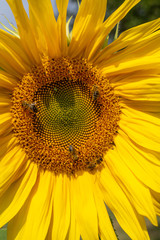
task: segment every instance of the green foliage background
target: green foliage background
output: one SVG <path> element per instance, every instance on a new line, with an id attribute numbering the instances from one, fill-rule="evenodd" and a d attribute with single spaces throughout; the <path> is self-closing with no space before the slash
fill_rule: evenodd
<path id="1" fill-rule="evenodd" d="M 130 11 L 125 18 L 121 21 L 120 26 L 120 32 L 122 32 L 134 26 L 145 23 L 146 22 L 151 21 L 155 19 L 160 17 L 160 0 L 141 0 L 141 2 L 140 2 L 132 9 Z M 124 1 L 125 0 L 108 0 L 107 7 L 106 18 L 114 12 Z M 76 13 L 77 12 L 73 12 L 69 11 L 69 17 L 73 15 L 73 19 L 75 17 Z M 70 0 L 70 2 L 75 3 L 77 3 L 77 0 Z M 81 2 L 81 0 L 78 1 Z"/>
<path id="2" fill-rule="evenodd" d="M 6 240 L 7 238 L 7 227 L 4 227 L 0 229 L 0 240 Z"/>
<path id="3" fill-rule="evenodd" d="M 123 31 L 137 25 L 153 20 L 160 17 L 160 0 L 141 0 L 141 2 L 136 5 L 127 15 L 121 22 L 120 30 Z M 107 16 L 109 15 L 125 1 L 121 0 L 108 0 L 107 9 Z"/>

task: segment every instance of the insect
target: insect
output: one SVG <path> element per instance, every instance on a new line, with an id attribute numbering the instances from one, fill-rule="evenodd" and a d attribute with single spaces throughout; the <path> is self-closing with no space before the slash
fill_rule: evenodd
<path id="1" fill-rule="evenodd" d="M 114 142 L 111 142 L 111 149 L 113 150 L 115 146 L 116 146 Z"/>
<path id="2" fill-rule="evenodd" d="M 78 157 L 77 153 L 75 149 L 71 144 L 69 147 L 69 150 L 73 157 L 73 158 L 75 162 L 78 158 Z"/>
<path id="3" fill-rule="evenodd" d="M 101 164 L 103 160 L 102 157 L 99 157 L 99 158 L 90 163 L 91 162 L 87 162 L 87 168 L 92 171 L 98 167 L 98 165 L 100 165 Z"/>
<path id="4" fill-rule="evenodd" d="M 95 163 L 91 163 L 86 167 L 90 170 L 93 171 L 96 167 L 96 163 L 94 162 Z"/>
<path id="5" fill-rule="evenodd" d="M 29 103 L 25 101 L 23 101 L 22 104 L 22 106 L 30 111 L 30 112 L 37 113 L 38 110 L 36 104 L 37 106 L 36 102 L 30 103 Z"/>
<path id="6" fill-rule="evenodd" d="M 92 92 L 92 97 L 95 102 L 98 98 L 100 94 L 97 86 L 94 86 Z"/>
<path id="7" fill-rule="evenodd" d="M 100 164 L 103 160 L 101 156 L 100 158 L 98 158 L 96 162 L 98 163 L 96 164 Z"/>

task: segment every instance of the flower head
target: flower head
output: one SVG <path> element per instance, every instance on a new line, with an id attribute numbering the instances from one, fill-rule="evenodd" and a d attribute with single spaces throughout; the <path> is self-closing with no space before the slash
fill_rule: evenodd
<path id="1" fill-rule="evenodd" d="M 115 26 L 140 0 L 127 0 L 108 18 L 104 21 L 106 10 L 107 0 L 82 0 L 74 24 L 72 33 L 66 34 L 66 21 L 68 0 L 56 0 L 59 15 L 56 21 L 50 0 L 28 0 L 29 8 L 29 18 L 25 11 L 21 0 L 6 0 L 15 16 L 18 30 L 11 34 L 0 29 L 0 111 L 1 115 L 0 126 L 0 139 L 1 143 L 0 162 L 0 227 L 8 222 L 8 239 L 74 240 L 79 238 L 86 239 L 117 239 L 106 209 L 107 204 L 126 233 L 134 240 L 149 239 L 144 217 L 148 218 L 153 224 L 157 225 L 156 215 L 160 215 L 160 121 L 159 117 L 160 97 L 160 50 L 159 46 L 160 34 L 160 19 L 135 27 L 121 34 L 114 42 L 104 47 L 104 43 L 106 38 Z"/>

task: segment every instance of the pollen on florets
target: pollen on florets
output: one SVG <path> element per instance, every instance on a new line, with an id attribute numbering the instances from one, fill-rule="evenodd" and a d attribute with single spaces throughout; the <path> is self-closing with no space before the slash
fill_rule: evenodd
<path id="1" fill-rule="evenodd" d="M 108 80 L 102 75 L 98 69 L 83 59 L 58 58 L 60 59 L 44 59 L 42 66 L 33 67 L 32 71 L 24 76 L 19 84 L 13 92 L 11 114 L 12 112 L 13 125 L 14 133 L 18 139 L 21 147 L 24 149 L 29 159 L 33 161 L 43 168 L 58 173 L 63 173 L 72 174 L 83 170 L 92 171 L 102 166 L 104 154 L 113 146 L 114 138 L 117 133 L 120 110 L 118 99 L 114 94 L 113 90 L 110 85 Z"/>

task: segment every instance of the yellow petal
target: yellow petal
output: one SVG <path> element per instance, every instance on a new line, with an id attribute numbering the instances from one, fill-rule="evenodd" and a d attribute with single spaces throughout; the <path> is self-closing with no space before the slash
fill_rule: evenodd
<path id="1" fill-rule="evenodd" d="M 32 28 L 28 17 L 23 6 L 22 0 L 15 0 L 17 1 L 10 0 L 6 0 L 10 7 L 14 15 L 17 25 L 19 34 L 24 48 L 31 62 L 31 66 L 34 64 L 38 64 L 40 63 L 40 59 L 39 54 L 35 40 Z"/>
<path id="2" fill-rule="evenodd" d="M 71 179 L 70 183 L 68 187 L 70 187 L 70 208 L 71 214 L 70 221 L 70 225 L 68 234 L 66 238 L 68 240 L 73 240 L 71 239 L 79 240 L 80 238 L 80 232 L 78 224 L 76 220 L 76 210 L 74 190 L 74 186 L 73 181 L 75 181 L 74 177 L 72 178 Z"/>
<path id="3" fill-rule="evenodd" d="M 126 78 L 124 76 L 124 81 L 126 80 L 126 84 L 125 82 L 121 81 L 123 82 L 122 85 L 118 86 L 118 82 L 117 85 L 114 89 L 116 94 L 125 98 L 133 100 L 144 101 L 144 100 L 149 101 L 160 101 L 160 76 L 156 75 L 158 76 L 149 77 L 145 76 L 141 77 L 135 76 L 130 76 Z"/>
<path id="4" fill-rule="evenodd" d="M 114 61 L 106 64 L 109 66 L 103 66 L 102 69 L 103 74 L 109 75 L 109 76 L 118 74 L 122 74 L 136 71 L 140 70 L 144 70 L 144 71 L 148 69 L 153 68 L 159 69 L 160 68 L 160 64 L 159 59 L 157 56 L 140 56 L 142 57 L 138 57 L 135 59 L 130 59 L 132 58 L 125 59 L 125 58 L 120 60 L 119 58 L 112 60 Z M 117 60 L 119 61 L 116 61 Z"/>
<path id="5" fill-rule="evenodd" d="M 94 36 L 95 32 L 103 22 L 106 11 L 107 0 L 102 1 L 96 0 L 82 0 L 74 24 L 72 32 L 72 39 L 69 48 L 69 54 L 71 57 L 75 57 L 83 54 L 84 51 L 88 44 Z"/>
<path id="6" fill-rule="evenodd" d="M 11 114 L 7 112 L 8 113 L 5 113 L 1 114 L 0 123 L 0 135 L 4 134 L 4 133 L 8 134 L 7 133 L 13 130 L 12 129 L 11 125 L 12 127 L 11 123 L 12 125 L 11 120 Z"/>
<path id="7" fill-rule="evenodd" d="M 130 10 L 131 9 L 139 2 L 141 1 L 139 0 L 125 0 L 123 4 L 115 11 L 112 14 L 101 26 L 97 31 L 87 50 L 87 54 L 89 59 L 93 58 L 97 53 L 101 49 L 106 37 L 115 26 L 117 23 L 121 21 Z"/>
<path id="8" fill-rule="evenodd" d="M 11 29 L 7 27 L 1 22 L 0 23 L 3 27 L 5 30 L 8 30 L 6 31 L 13 35 L 17 37 L 18 39 L 19 37 L 18 30 L 9 20 L 6 16 L 4 16 L 8 22 L 10 26 L 12 29 Z"/>
<path id="9" fill-rule="evenodd" d="M 2 161 L 2 158 L 5 156 L 6 152 L 11 150 L 15 147 L 16 143 L 14 136 L 13 138 L 13 133 L 9 133 L 11 134 L 7 134 L 4 136 L 0 137 L 0 144 L 1 148 L 0 155 L 0 161 Z"/>
<path id="10" fill-rule="evenodd" d="M 129 169 L 126 165 L 121 158 L 121 155 L 124 153 L 119 154 L 115 148 L 113 151 L 109 151 L 106 155 L 106 157 L 107 165 L 115 178 L 119 185 L 123 190 L 126 195 L 139 214 L 147 217 L 152 223 L 152 224 L 157 225 L 157 221 L 156 216 L 154 209 L 150 192 L 148 188 L 143 185 L 143 183 L 136 178 L 134 172 Z"/>
<path id="11" fill-rule="evenodd" d="M 28 57 L 23 47 L 22 42 L 20 39 L 8 33 L 3 30 L 0 30 L 0 40 L 1 46 L 3 45 L 6 50 L 7 54 L 13 55 L 14 58 L 13 63 L 8 61 L 10 65 L 11 63 L 13 64 L 11 66 L 13 67 L 17 70 L 19 67 L 19 72 L 22 73 L 24 73 L 30 69 L 31 61 Z M 6 61 L 9 60 L 9 56 L 8 59 L 6 56 Z M 14 67 L 14 66 L 14 65 L 18 65 L 16 66 Z M 1 55 L 1 51 L 0 53 Z M 3 55 L 3 52 L 2 53 Z"/>
<path id="12" fill-rule="evenodd" d="M 4 124 L 8 121 L 11 121 L 11 114 L 9 113 L 3 113 L 5 114 L 1 114 L 0 123 L 0 125 Z"/>
<path id="13" fill-rule="evenodd" d="M 70 22 L 71 22 L 73 16 L 71 16 L 68 20 L 66 24 L 66 28 L 67 42 L 68 46 L 69 45 L 71 41 L 72 35 L 72 31 L 70 31 L 69 26 L 70 26 Z M 68 48 L 67 49 L 68 51 Z"/>
<path id="14" fill-rule="evenodd" d="M 145 41 L 146 41 L 147 44 L 147 38 L 149 44 L 149 39 L 152 38 L 152 33 L 157 34 L 159 33 L 157 32 L 155 32 L 159 29 L 160 25 L 160 18 L 155 20 L 132 28 L 121 33 L 117 40 L 114 41 L 110 44 L 97 55 L 95 57 L 96 61 L 96 65 L 97 64 L 104 61 L 105 58 L 106 60 L 110 58 L 117 52 L 126 48 L 127 48 L 127 52 L 129 47 L 130 50 L 131 48 L 132 47 L 136 49 L 137 47 L 137 43 L 139 43 Z"/>
<path id="15" fill-rule="evenodd" d="M 151 193 L 154 206 L 155 210 L 157 215 L 160 216 L 160 193 L 156 192 L 152 190 L 151 189 Z"/>
<path id="16" fill-rule="evenodd" d="M 35 184 L 26 202 L 17 215 L 11 221 L 8 226 L 8 236 L 10 240 L 20 240 L 24 239 L 36 240 L 34 239 L 44 240 L 46 236 L 50 222 L 52 211 L 52 195 L 54 180 L 55 180 L 53 174 L 50 172 L 46 171 L 44 172 L 43 170 L 39 172 L 39 175 Z"/>
<path id="17" fill-rule="evenodd" d="M 143 217 L 137 214 L 137 213 L 133 207 L 123 191 L 120 187 L 117 182 L 114 178 L 112 174 L 106 166 L 105 169 L 101 171 L 100 186 L 100 187 L 103 192 L 104 197 L 107 205 L 111 210 L 114 214 L 117 220 L 126 233 L 132 238 L 130 239 L 138 240 L 140 239 L 149 240 L 148 231 L 147 233 L 145 222 Z"/>
<path id="18" fill-rule="evenodd" d="M 83 173 L 83 175 L 78 177 L 72 181 L 74 194 L 73 192 L 73 195 L 74 199 L 73 199 L 75 206 L 75 211 L 76 221 L 79 227 L 80 232 L 83 240 L 89 240 L 87 239 L 97 240 L 98 238 L 98 225 L 97 212 L 93 194 L 93 188 L 94 188 L 91 175 L 87 173 Z"/>
<path id="19" fill-rule="evenodd" d="M 53 223 L 53 210 L 52 208 L 52 212 L 49 226 L 47 234 L 45 240 L 49 240 L 52 239 L 52 235 Z M 54 186 L 53 188 L 52 197 L 51 204 L 53 204 L 54 194 Z M 17 236 L 16 240 L 20 240 L 21 238 L 20 237 L 18 238 Z"/>
<path id="20" fill-rule="evenodd" d="M 10 47 L 6 46 L 7 45 L 0 42 L 0 66 L 6 71 L 16 77 L 21 78 L 25 72 L 29 71 L 29 67 L 28 69 L 26 66 L 24 66 L 19 57 L 14 51 L 14 49 Z"/>
<path id="21" fill-rule="evenodd" d="M 0 225 L 1 227 L 12 219 L 17 213 L 20 210 L 28 196 L 33 186 L 34 186 L 37 175 L 37 169 L 36 165 L 32 164 L 31 164 L 25 173 L 16 181 L 12 184 L 0 198 L 0 214 L 1 212 Z"/>
<path id="22" fill-rule="evenodd" d="M 67 11 L 68 1 L 70 0 L 56 0 L 57 6 L 59 13 L 58 19 L 57 21 L 59 38 L 61 51 L 62 56 L 66 56 L 67 54 L 67 42 L 66 27 L 66 23 Z"/>
<path id="23" fill-rule="evenodd" d="M 0 103 L 0 114 L 2 114 L 10 111 L 10 104 L 6 103 L 2 102 L 4 103 Z"/>
<path id="24" fill-rule="evenodd" d="M 123 115 L 122 113 L 121 118 L 126 120 L 128 118 L 129 121 L 133 122 L 139 120 L 143 121 L 145 125 L 146 124 L 149 123 L 155 125 L 153 126 L 157 127 L 157 131 L 159 130 L 160 124 L 160 119 L 153 116 L 149 114 L 145 113 L 142 111 L 138 111 L 132 108 L 126 107 L 127 108 L 123 108 L 122 111 Z M 130 121 L 129 119 L 130 117 Z"/>
<path id="25" fill-rule="evenodd" d="M 145 148 L 140 149 L 142 148 L 137 143 L 132 141 L 126 134 L 120 130 L 119 129 L 119 133 L 115 139 L 116 148 L 122 159 L 126 165 L 135 175 L 143 184 L 152 189 L 156 191 L 160 192 L 160 183 L 159 185 L 160 179 L 160 173 L 159 175 L 160 170 L 160 166 L 158 166 L 149 161 L 149 154 L 148 156 L 148 160 L 145 155 L 142 154 L 145 149 Z"/>
<path id="26" fill-rule="evenodd" d="M 74 220 L 75 223 L 75 219 L 72 219 L 71 218 L 71 223 L 68 234 L 66 239 L 69 240 L 73 240 L 71 239 L 78 240 L 80 239 L 80 233 L 79 228 L 77 224 L 73 225 L 72 225 Z M 72 218 L 72 214 L 71 217 Z"/>
<path id="27" fill-rule="evenodd" d="M 13 87 L 10 83 L 7 77 L 3 75 L 2 74 L 2 77 L 0 73 L 1 81 L 0 79 L 0 114 L 3 118 L 3 114 L 6 114 L 10 112 L 11 104 L 11 99 L 12 93 L 11 88 L 13 88 Z M 3 86 L 5 87 L 1 87 L 1 86 Z M 8 89 L 9 88 L 11 89 Z"/>
<path id="28" fill-rule="evenodd" d="M 122 113 L 121 116 L 121 120 L 119 123 L 120 128 L 130 137 L 133 141 L 141 146 L 151 150 L 158 151 L 160 150 L 160 137 L 159 139 L 160 133 L 160 124 L 154 124 L 154 122 L 149 121 L 149 117 L 148 119 L 139 118 L 135 116 L 134 118 L 131 118 Z M 122 112 L 124 111 L 126 110 L 122 110 Z M 155 118 L 153 117 L 152 117 L 153 119 Z M 147 118 L 147 113 L 146 116 Z"/>
<path id="29" fill-rule="evenodd" d="M 11 102 L 11 92 L 6 89 L 0 88 L 0 102 L 2 103 L 6 103 L 10 104 Z"/>
<path id="30" fill-rule="evenodd" d="M 157 115 L 158 117 L 160 106 L 160 102 L 158 101 L 139 101 L 126 99 L 122 98 L 121 100 L 120 98 L 120 103 L 122 107 L 127 108 L 125 107 L 133 108 L 139 111 L 143 111 L 149 114 L 152 114 L 156 116 Z"/>
<path id="31" fill-rule="evenodd" d="M 53 58 L 56 57 L 60 57 L 60 52 L 58 34 L 57 25 L 52 7 L 51 1 L 49 0 L 38 0 L 40 1 L 34 0 L 28 0 L 29 6 L 29 10 L 32 27 L 33 27 L 39 51 L 44 54 Z"/>
<path id="32" fill-rule="evenodd" d="M 18 147 L 20 146 L 14 146 L 14 148 L 7 153 L 3 158 L 0 163 L 0 196 L 2 196 L 2 195 L 6 190 L 15 180 L 16 179 L 20 177 L 24 171 L 22 168 L 26 161 L 25 160 L 25 153 Z M 21 171 L 19 170 L 21 167 Z"/>
<path id="33" fill-rule="evenodd" d="M 13 133 L 2 137 L 0 137 L 0 143 L 1 147 L 0 158 L 0 163 L 2 168 L 2 165 L 6 165 L 7 167 L 7 163 L 8 164 L 10 160 L 8 160 L 8 158 L 10 154 L 12 155 L 12 154 L 14 155 L 18 150 L 19 152 L 20 147 L 17 145 L 17 141 L 15 137 L 13 135 Z M 10 151 L 11 151 L 13 152 L 10 153 Z M 8 157 L 7 155 L 8 153 Z"/>
<path id="34" fill-rule="evenodd" d="M 160 31 L 156 31 L 156 32 L 138 42 L 132 42 L 131 46 L 126 45 L 123 49 L 119 49 L 119 51 L 115 52 L 114 51 L 112 55 L 108 60 L 108 54 L 107 56 L 107 60 L 105 57 L 103 60 L 99 65 L 100 68 L 102 68 L 102 72 L 105 74 L 113 76 L 113 75 L 132 72 L 140 70 L 144 71 L 150 69 L 154 69 L 159 66 L 160 62 L 159 61 L 160 47 L 159 45 Z"/>
<path id="35" fill-rule="evenodd" d="M 52 235 L 52 239 L 58 239 L 65 240 L 69 228 L 70 222 L 70 207 L 69 180 L 67 176 L 66 176 L 58 175 L 60 176 L 56 176 L 56 181 L 54 189 L 53 211 L 53 220 Z"/>
<path id="36" fill-rule="evenodd" d="M 94 198 L 95 200 L 98 216 L 99 232 L 99 234 L 102 240 L 104 239 L 111 240 L 117 240 L 117 238 L 116 236 L 110 220 L 110 218 L 108 214 L 107 209 L 104 202 L 102 193 L 98 185 L 99 184 L 95 184 Z"/>
<path id="37" fill-rule="evenodd" d="M 159 117 L 156 117 L 152 115 L 154 114 L 145 113 L 141 111 L 138 111 L 134 109 L 127 107 L 122 110 L 125 115 L 126 116 L 130 118 L 130 119 L 134 119 L 136 122 L 136 119 L 145 119 L 147 123 L 148 122 L 151 123 L 159 128 L 160 126 L 160 122 Z M 160 155 L 160 151 L 156 152 L 149 149 L 143 148 L 143 146 L 141 146 L 138 150 L 146 159 L 147 160 L 152 163 L 156 165 L 160 166 L 160 158 L 159 160 Z"/>
<path id="38" fill-rule="evenodd" d="M 9 74 L 4 71 L 0 70 L 0 88 L 2 87 L 7 89 L 11 91 L 13 91 L 14 87 L 17 85 L 18 81 L 19 80 L 15 77 Z"/>

